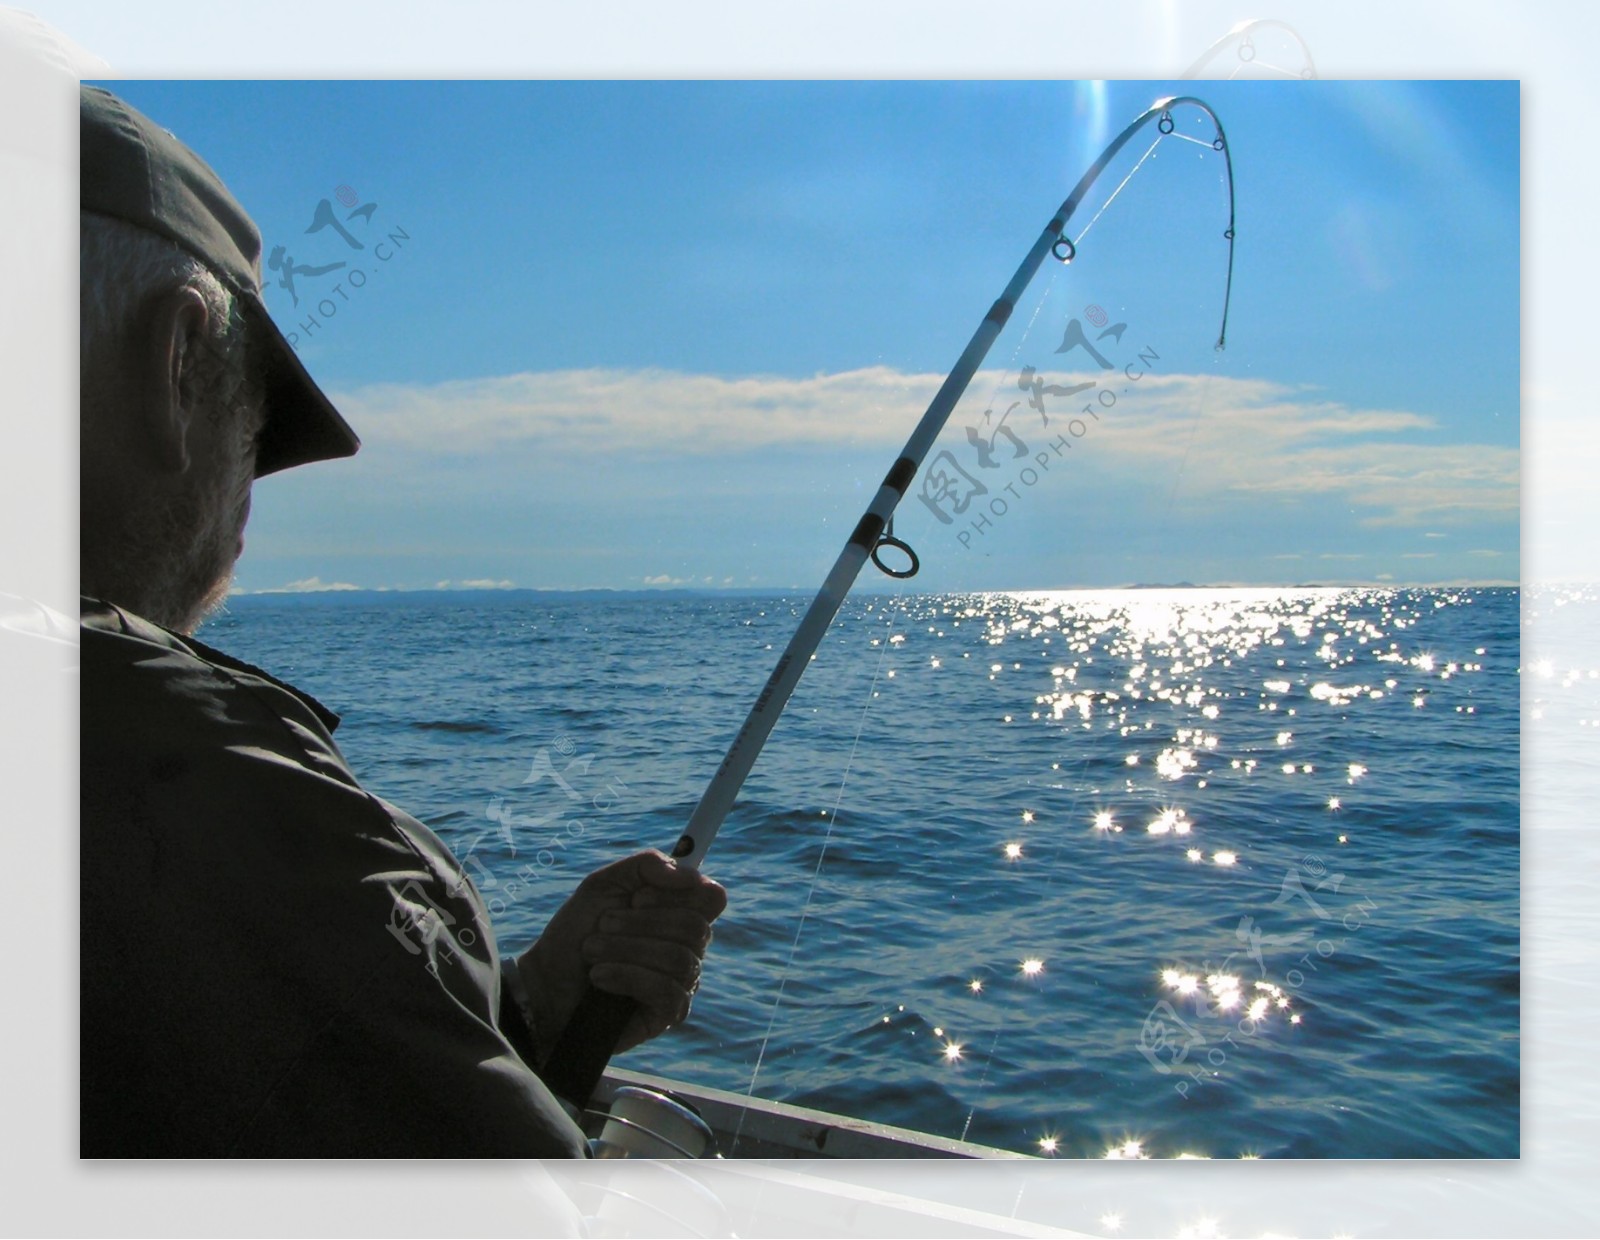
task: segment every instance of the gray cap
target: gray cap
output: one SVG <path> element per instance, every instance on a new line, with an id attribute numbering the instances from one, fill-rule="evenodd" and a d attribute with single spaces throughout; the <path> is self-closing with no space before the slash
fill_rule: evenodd
<path id="1" fill-rule="evenodd" d="M 261 341 L 266 393 L 266 422 L 259 440 L 256 477 L 314 461 L 351 456 L 361 441 L 314 382 L 268 313 L 261 297 L 260 261 L 262 245 L 258 229 L 212 169 L 184 144 L 109 92 L 97 87 L 81 86 L 80 208 L 125 221 L 170 240 L 211 269 L 238 296 L 257 340 Z"/>

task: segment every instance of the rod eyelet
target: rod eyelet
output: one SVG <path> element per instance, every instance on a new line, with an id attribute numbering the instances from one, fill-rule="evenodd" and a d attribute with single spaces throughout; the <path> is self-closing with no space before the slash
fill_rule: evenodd
<path id="1" fill-rule="evenodd" d="M 879 570 L 894 579 L 906 579 L 916 575 L 920 568 L 920 561 L 914 550 L 903 540 L 885 533 L 873 548 L 870 554 L 871 560 Z M 908 566 L 903 569 L 896 569 L 886 564 L 880 557 L 880 551 L 885 547 L 892 547 L 904 553 L 908 558 Z"/>

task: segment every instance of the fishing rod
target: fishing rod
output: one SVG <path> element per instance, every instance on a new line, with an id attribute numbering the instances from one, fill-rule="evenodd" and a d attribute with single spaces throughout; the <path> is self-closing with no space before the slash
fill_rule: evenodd
<path id="1" fill-rule="evenodd" d="M 1221 121 L 1205 102 L 1189 95 L 1158 100 L 1110 141 L 1048 222 L 980 324 L 910 436 L 814 598 L 670 853 L 680 866 L 698 868 L 786 704 L 868 557 L 892 578 L 912 577 L 920 566 L 914 551 L 892 533 L 892 515 L 962 395 L 1048 253 L 1069 264 L 1077 249 L 1064 230 L 1091 187 L 1129 140 L 1153 120 L 1162 137 L 1175 131 L 1172 109 L 1186 105 L 1200 108 L 1216 127 L 1212 147 L 1224 156 L 1228 187 L 1228 264 L 1222 316 L 1216 348 L 1224 349 L 1231 287 L 1235 233 L 1234 192 L 1231 157 Z M 555 1094 L 581 1112 L 587 1105 L 636 1006 L 631 999 L 599 990 L 589 986 L 548 1058 L 543 1078 Z M 907 568 L 897 569 L 883 563 L 879 553 L 887 546 L 908 557 Z"/>

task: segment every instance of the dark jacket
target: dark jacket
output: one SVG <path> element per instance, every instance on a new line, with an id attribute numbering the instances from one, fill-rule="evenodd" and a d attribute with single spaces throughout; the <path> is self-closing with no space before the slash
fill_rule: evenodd
<path id="1" fill-rule="evenodd" d="M 84 601 L 81 628 L 81 1154 L 89 1156 L 582 1156 L 583 1137 L 519 1054 L 530 1036 L 502 983 L 494 936 L 481 899 L 443 843 L 421 823 L 360 788 L 330 735 L 338 719 L 312 699 L 256 669 L 101 602 Z"/>

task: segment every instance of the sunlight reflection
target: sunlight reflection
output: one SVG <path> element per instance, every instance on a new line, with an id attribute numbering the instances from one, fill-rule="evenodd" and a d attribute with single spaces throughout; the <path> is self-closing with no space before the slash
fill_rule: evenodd
<path id="1" fill-rule="evenodd" d="M 1240 924 L 1259 883 L 1266 907 L 1279 908 L 1280 849 L 1326 851 L 1317 809 L 1363 827 L 1385 810 L 1379 801 L 1331 794 L 1341 778 L 1366 792 L 1369 766 L 1353 757 L 1382 729 L 1358 727 L 1358 718 L 1421 720 L 1405 703 L 1433 707 L 1430 718 L 1469 729 L 1489 711 L 1474 711 L 1468 687 L 1500 650 L 1450 644 L 1424 623 L 1433 598 L 1396 589 L 1186 590 L 1156 588 L 1137 592 L 1069 591 L 972 595 L 968 606 L 926 616 L 928 634 L 948 632 L 962 644 L 923 649 L 889 640 L 913 666 L 896 686 L 942 663 L 946 671 L 922 679 L 946 694 L 950 676 L 967 676 L 990 695 L 985 724 L 1035 733 L 1039 770 L 1005 790 L 998 817 L 1028 828 L 1027 840 L 999 830 L 1005 880 L 1021 881 L 1062 848 L 1095 846 L 1104 870 L 1147 862 L 1219 867 L 1228 874 L 1189 873 L 1196 916 L 1217 915 L 1213 938 L 1183 955 L 1136 964 L 1130 985 L 1159 993 L 1187 1019 L 1261 1023 L 1283 1038 L 1303 1027 L 1295 997 L 1279 987 L 1244 982 L 1223 960 L 1243 961 L 1242 942 L 1256 963 L 1246 976 L 1266 977 L 1292 964 L 1287 940 L 1303 928 L 1283 922 Z M 1017 976 L 1041 992 L 1064 984 L 1070 967 L 1058 959 L 1046 984 L 1042 957 L 1018 958 Z M 1086 812 L 1091 830 L 1068 827 L 1069 840 L 1042 844 L 1054 813 L 1069 823 Z M 1059 1151 L 1079 1153 L 1078 1133 L 1059 1138 L 1040 1118 L 1023 1150 L 1045 1133 Z M 990 1007 L 1004 997 L 971 974 L 951 980 Z M 940 1033 L 932 1040 L 949 1066 L 970 1063 L 963 1044 Z M 1529 662 L 1540 693 L 1553 692 L 1567 669 Z M 1347 847 L 1353 836 L 1335 835 L 1347 861 L 1374 846 L 1377 828 L 1360 851 Z M 1110 1156 L 1143 1157 L 1140 1143 L 1123 1141 Z M 1005 978 L 1003 960 L 982 975 Z M 920 635 L 925 618 L 916 616 L 907 629 Z M 1177 1136 L 1160 1153 L 1177 1157 Z"/>

